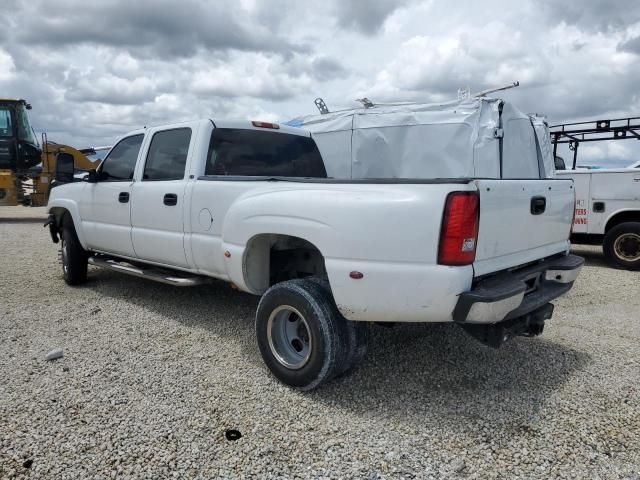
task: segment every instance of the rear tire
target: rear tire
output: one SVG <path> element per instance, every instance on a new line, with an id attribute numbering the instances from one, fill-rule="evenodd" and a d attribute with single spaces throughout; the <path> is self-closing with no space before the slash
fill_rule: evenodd
<path id="1" fill-rule="evenodd" d="M 87 281 L 88 259 L 88 254 L 82 247 L 78 239 L 73 222 L 68 215 L 63 218 L 61 237 L 61 257 L 64 280 L 69 285 L 73 286 L 82 284 Z"/>
<path id="2" fill-rule="evenodd" d="M 347 340 L 347 348 L 345 356 L 338 369 L 336 376 L 343 375 L 359 365 L 366 355 L 368 342 L 369 326 L 367 322 L 346 320 L 339 312 L 335 303 L 328 280 L 318 277 L 309 277 L 309 280 L 315 282 L 322 287 L 328 296 L 336 311 L 342 320 L 343 330 Z"/>
<path id="3" fill-rule="evenodd" d="M 261 299 L 256 314 L 256 335 L 259 348 L 265 363 L 276 378 L 287 385 L 302 390 L 311 390 L 328 381 L 336 375 L 345 356 L 347 348 L 347 341 L 342 324 L 342 319 L 322 287 L 313 281 L 306 279 L 296 279 L 279 283 L 268 289 Z"/>
<path id="4" fill-rule="evenodd" d="M 640 222 L 627 222 L 615 226 L 608 231 L 604 237 L 603 246 L 604 256 L 611 265 L 629 270 L 640 270 Z"/>

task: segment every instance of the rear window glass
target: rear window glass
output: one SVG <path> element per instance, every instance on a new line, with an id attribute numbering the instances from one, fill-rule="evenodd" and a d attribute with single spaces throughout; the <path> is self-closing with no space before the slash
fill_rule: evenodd
<path id="1" fill-rule="evenodd" d="M 297 135 L 264 131 L 244 129 L 215 128 L 211 137 L 205 175 L 253 176 L 315 177 L 323 178 L 327 176 L 323 161 L 315 143 L 311 138 Z"/>

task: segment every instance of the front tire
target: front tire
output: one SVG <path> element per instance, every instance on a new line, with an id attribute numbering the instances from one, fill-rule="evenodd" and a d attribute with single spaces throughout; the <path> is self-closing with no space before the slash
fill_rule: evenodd
<path id="1" fill-rule="evenodd" d="M 339 372 L 347 350 L 347 339 L 341 324 L 342 320 L 333 303 L 322 286 L 311 280 L 305 279 L 296 279 L 279 283 L 268 289 L 261 299 L 256 314 L 256 332 L 258 345 L 265 363 L 276 378 L 287 385 L 302 390 L 311 390 L 330 380 Z"/>
<path id="2" fill-rule="evenodd" d="M 615 226 L 606 233 L 603 243 L 603 250 L 605 257 L 609 263 L 615 266 L 630 270 L 640 270 L 640 222 L 627 222 Z"/>
<path id="3" fill-rule="evenodd" d="M 88 254 L 82 247 L 78 239 L 73 222 L 68 215 L 63 218 L 61 237 L 61 260 L 64 279 L 67 284 L 72 286 L 79 285 L 86 282 L 88 266 Z"/>

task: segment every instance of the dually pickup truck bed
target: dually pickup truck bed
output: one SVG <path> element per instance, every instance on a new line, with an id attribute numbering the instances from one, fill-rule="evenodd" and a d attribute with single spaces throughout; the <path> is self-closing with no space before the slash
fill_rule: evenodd
<path id="1" fill-rule="evenodd" d="M 568 239 L 574 201 L 573 182 L 547 178 L 545 149 L 540 148 L 534 121 L 500 100 L 476 99 L 464 103 L 400 110 L 404 127 L 399 126 L 398 111 L 355 111 L 332 141 L 316 127 L 316 131 L 262 122 L 227 122 L 204 120 L 143 129 L 129 133 L 114 146 L 97 171 L 89 172 L 83 181 L 70 181 L 53 188 L 49 202 L 49 224 L 54 241 L 61 239 L 64 278 L 70 284 L 81 284 L 87 277 L 87 263 L 177 285 L 194 285 L 215 277 L 230 282 L 243 291 L 262 296 L 256 316 L 257 342 L 268 368 L 285 384 L 309 390 L 354 367 L 366 353 L 367 322 L 456 322 L 486 344 L 497 346 L 514 335 L 538 335 L 554 309 L 549 302 L 571 288 L 583 261 L 569 254 Z M 372 177 L 382 162 L 394 162 L 394 157 L 371 157 L 372 165 L 352 147 L 380 141 L 382 137 L 386 151 L 397 150 L 406 161 L 408 151 L 423 156 L 413 162 L 404 161 L 403 174 L 410 178 Z M 456 168 L 441 168 L 433 144 L 421 150 L 412 143 L 435 128 L 461 143 L 455 149 Z M 360 127 L 354 119 L 376 114 L 376 125 Z M 354 144 L 340 141 L 341 132 L 354 137 Z M 449 177 L 431 174 L 439 168 L 450 172 Z M 64 157 L 57 162 L 64 169 Z"/>

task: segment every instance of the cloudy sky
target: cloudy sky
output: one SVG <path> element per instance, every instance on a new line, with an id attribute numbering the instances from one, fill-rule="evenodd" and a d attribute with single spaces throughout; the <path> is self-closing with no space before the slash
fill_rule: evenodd
<path id="1" fill-rule="evenodd" d="M 281 120 L 315 112 L 314 97 L 322 96 L 331 110 L 352 105 L 353 99 L 365 96 L 375 101 L 419 100 L 436 101 L 454 99 L 460 86 L 476 91 L 520 80 L 521 87 L 503 94 L 526 112 L 546 113 L 551 123 L 587 118 L 640 115 L 640 0 L 483 0 L 328 0 L 320 1 L 294 0 L 91 0 L 3 0 L 0 15 L 0 96 L 24 97 L 33 104 L 32 121 L 37 131 L 48 131 L 49 138 L 79 146 L 110 144 L 125 131 L 142 126 L 200 117 Z M 606 158 L 622 164 L 640 160 L 640 142 L 631 140 L 583 148 L 584 163 Z"/>

